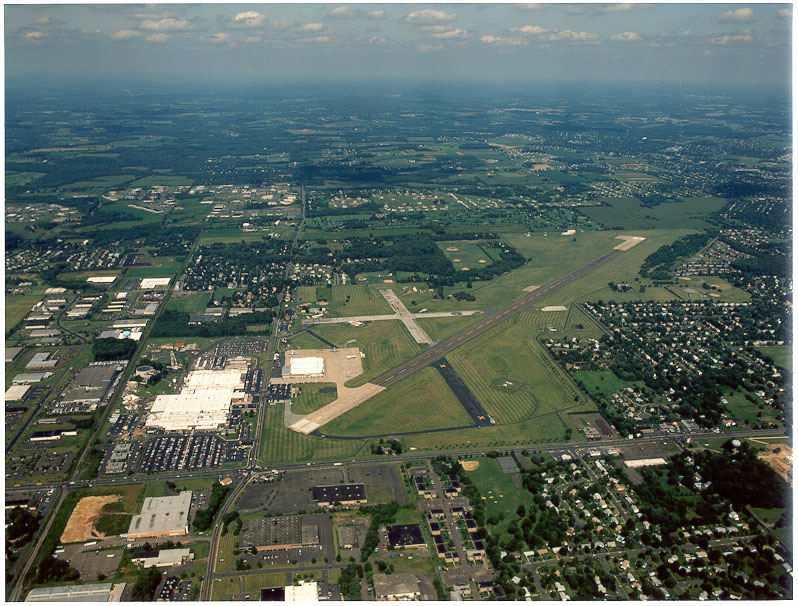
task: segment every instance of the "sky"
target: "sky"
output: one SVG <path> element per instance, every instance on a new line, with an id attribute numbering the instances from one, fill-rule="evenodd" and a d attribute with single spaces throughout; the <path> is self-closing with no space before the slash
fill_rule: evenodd
<path id="1" fill-rule="evenodd" d="M 327 80 L 408 79 L 531 83 L 546 80 L 655 83 L 769 85 L 783 86 L 790 83 L 792 8 L 789 4 L 356 4 L 48 4 L 4 5 L 6 78 L 28 77 L 38 79 L 146 78 L 153 81 L 248 82 Z"/>

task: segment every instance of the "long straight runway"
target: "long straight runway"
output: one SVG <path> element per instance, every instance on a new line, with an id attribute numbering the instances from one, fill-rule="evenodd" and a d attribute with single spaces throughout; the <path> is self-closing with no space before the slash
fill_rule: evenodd
<path id="1" fill-rule="evenodd" d="M 620 254 L 621 250 L 613 249 L 597 257 L 586 264 L 537 289 L 505 307 L 489 315 L 484 319 L 461 332 L 440 343 L 433 345 L 417 356 L 376 378 L 372 383 L 386 387 L 414 373 L 444 357 L 453 350 L 499 324 L 513 315 L 576 279 L 584 275 Z"/>

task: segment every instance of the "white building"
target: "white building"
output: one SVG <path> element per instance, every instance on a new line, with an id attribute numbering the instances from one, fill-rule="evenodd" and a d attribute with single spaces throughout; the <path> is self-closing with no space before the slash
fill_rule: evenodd
<path id="1" fill-rule="evenodd" d="M 295 357 L 290 361 L 289 372 L 290 376 L 322 376 L 324 373 L 324 359 L 321 357 Z"/>
<path id="2" fill-rule="evenodd" d="M 127 534 L 129 538 L 148 538 L 166 536 L 181 536 L 188 533 L 188 519 L 192 497 L 192 491 L 182 491 L 179 495 L 164 497 L 147 497 L 144 501 L 141 513 L 133 517 Z"/>

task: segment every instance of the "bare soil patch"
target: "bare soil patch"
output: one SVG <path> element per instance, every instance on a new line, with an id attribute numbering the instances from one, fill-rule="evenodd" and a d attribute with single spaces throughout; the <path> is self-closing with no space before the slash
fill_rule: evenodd
<path id="1" fill-rule="evenodd" d="M 108 495 L 106 496 L 97 496 L 83 497 L 78 503 L 73 511 L 61 536 L 60 541 L 66 543 L 82 542 L 93 539 L 101 539 L 106 537 L 94 529 L 94 525 L 102 513 L 103 506 L 121 500 L 122 495 Z"/>

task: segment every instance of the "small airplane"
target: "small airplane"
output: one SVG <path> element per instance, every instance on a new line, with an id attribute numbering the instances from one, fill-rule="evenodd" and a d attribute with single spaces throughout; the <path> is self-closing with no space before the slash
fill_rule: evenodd
<path id="1" fill-rule="evenodd" d="M 480 415 L 479 417 L 478 415 L 478 419 L 481 420 L 485 420 L 485 416 Z"/>
<path id="2" fill-rule="evenodd" d="M 440 368 L 444 368 L 447 366 L 444 364 L 440 364 L 440 366 L 439 364 Z"/>

